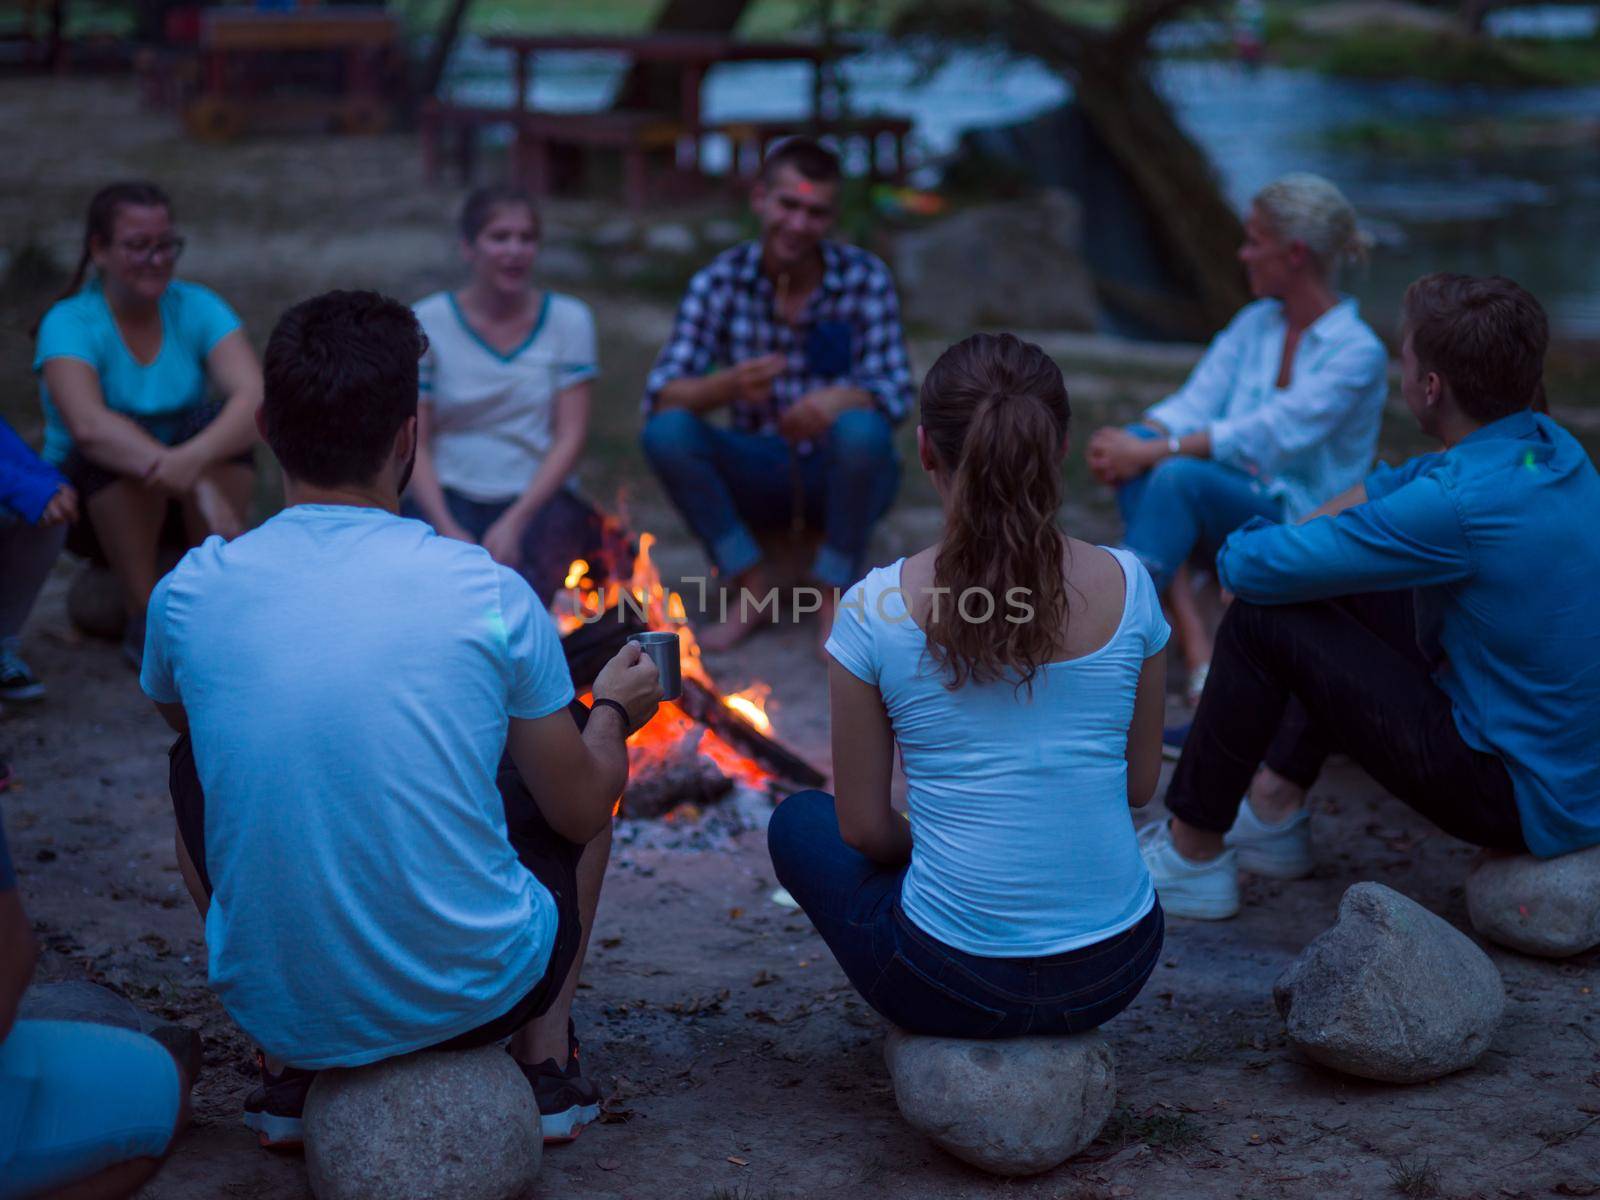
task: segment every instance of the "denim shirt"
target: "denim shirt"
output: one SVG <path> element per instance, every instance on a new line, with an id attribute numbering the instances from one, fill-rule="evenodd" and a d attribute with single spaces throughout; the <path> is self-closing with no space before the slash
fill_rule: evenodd
<path id="1" fill-rule="evenodd" d="M 1355 299 L 1343 298 L 1303 332 L 1293 357 L 1290 387 L 1277 388 L 1286 329 L 1280 301 L 1267 299 L 1248 304 L 1217 336 L 1182 388 L 1144 415 L 1178 437 L 1209 429 L 1212 458 L 1255 477 L 1283 506 L 1287 519 L 1296 519 L 1358 483 L 1371 467 L 1387 390 L 1387 352 L 1372 330 L 1360 319 Z"/>
<path id="2" fill-rule="evenodd" d="M 1300 526 L 1247 525 L 1228 539 L 1217 559 L 1221 585 L 1252 603 L 1285 604 L 1363 592 L 1417 588 L 1418 643 L 1436 664 L 1435 680 L 1451 699 L 1456 725 L 1468 745 L 1501 758 L 1513 783 L 1525 838 L 1532 852 L 1546 858 L 1600 843 L 1600 627 L 1592 603 L 1600 587 L 1600 476 L 1579 442 L 1548 417 L 1524 410 L 1480 428 L 1449 450 L 1376 471 L 1367 479 L 1368 502 Z"/>

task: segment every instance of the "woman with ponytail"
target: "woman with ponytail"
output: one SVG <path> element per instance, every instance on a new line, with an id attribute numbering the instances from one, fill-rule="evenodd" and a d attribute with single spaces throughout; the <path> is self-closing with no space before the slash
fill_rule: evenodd
<path id="1" fill-rule="evenodd" d="M 944 505 L 944 529 L 938 544 L 871 573 L 842 600 L 829 642 L 835 798 L 812 791 L 787 798 L 772 816 L 768 840 L 777 877 L 805 910 L 857 989 L 882 1016 L 913 1034 L 977 1038 L 1074 1033 L 1095 1027 L 1126 1007 L 1142 988 L 1161 950 L 1164 920 L 1137 847 L 1130 810 L 1149 801 L 1159 777 L 1166 627 L 1151 579 L 1134 555 L 1074 539 L 1057 528 L 1070 408 L 1060 371 L 1043 351 L 1010 335 L 975 335 L 944 352 L 922 383 L 918 454 Z M 896 750 L 905 773 L 908 820 L 890 806 Z"/>
<path id="2" fill-rule="evenodd" d="M 193 543 L 213 532 L 230 537 L 242 531 L 253 479 L 251 450 L 262 386 L 259 364 L 233 310 L 209 289 L 173 277 L 185 241 L 174 232 L 170 200 L 149 182 L 123 182 L 101 188 L 90 203 L 79 263 L 67 289 L 38 327 L 34 369 L 39 374 L 46 425 L 44 455 L 76 489 L 98 544 L 122 586 L 128 619 L 123 653 L 136 666 L 143 658 L 145 609 L 158 575 L 158 545 L 171 501 L 180 502 Z"/>
<path id="3" fill-rule="evenodd" d="M 1103 428 L 1090 437 L 1089 467 L 1101 481 L 1115 486 L 1126 525 L 1124 545 L 1138 554 L 1171 604 L 1189 670 L 1188 698 L 1197 703 L 1211 660 L 1212 636 L 1181 576 L 1191 558 L 1211 561 L 1229 533 L 1256 516 L 1275 522 L 1299 519 L 1364 478 L 1372 463 L 1387 389 L 1387 351 L 1358 315 L 1356 301 L 1336 291 L 1342 262 L 1365 257 L 1367 242 L 1352 207 L 1334 184 L 1313 174 L 1290 174 L 1265 187 L 1253 201 L 1239 255 L 1255 297 L 1215 339 L 1180 391 L 1154 407 L 1132 429 Z"/>

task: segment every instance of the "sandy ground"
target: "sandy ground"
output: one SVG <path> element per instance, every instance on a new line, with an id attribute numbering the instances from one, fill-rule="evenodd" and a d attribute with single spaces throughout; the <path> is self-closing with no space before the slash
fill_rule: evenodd
<path id="1" fill-rule="evenodd" d="M 853 993 L 804 919 L 769 902 L 774 883 L 760 833 L 704 839 L 690 827 L 642 835 L 614 857 L 577 1011 L 588 1066 L 611 1093 L 608 1121 L 546 1156 L 541 1194 L 589 1198 L 1014 1197 L 1530 1197 L 1600 1195 L 1600 1011 L 1593 954 L 1557 965 L 1492 950 L 1510 999 L 1495 1045 L 1474 1069 L 1426 1086 L 1390 1088 L 1337 1076 L 1300 1062 L 1286 1046 L 1270 998 L 1274 977 L 1332 919 L 1344 888 L 1362 879 L 1384 881 L 1465 928 L 1461 884 L 1473 852 L 1427 827 L 1351 766 L 1331 767 L 1316 793 L 1317 874 L 1293 885 L 1248 881 L 1246 911 L 1231 923 L 1171 922 L 1163 963 L 1138 1003 L 1105 1028 L 1118 1060 L 1118 1110 L 1099 1141 L 1077 1160 L 1039 1179 L 1002 1183 L 958 1164 L 912 1134 L 898 1119 L 881 1056 L 882 1025 Z M 251 1071 L 250 1049 L 206 989 L 199 925 L 176 874 L 165 780 L 166 732 L 111 647 L 76 638 L 62 609 L 65 568 L 54 578 L 27 633 L 26 653 L 52 689 L 45 705 L 12 709 L 0 727 L 19 779 L 4 804 L 25 898 L 43 947 L 42 979 L 93 978 L 201 1031 L 208 1046 L 193 1127 L 146 1195 L 154 1200 L 308 1196 L 302 1160 L 261 1152 L 237 1120 Z M 192 201 L 183 222 L 197 244 L 185 273 L 228 284 L 258 341 L 278 306 L 319 287 L 359 280 L 411 296 L 438 285 L 450 251 L 439 230 L 455 191 L 422 189 L 410 141 L 267 140 L 213 151 L 182 142 L 165 118 L 134 112 L 125 87 L 73 82 L 7 84 L 0 116 L 16 132 L 0 212 L 12 251 L 29 238 L 70 247 L 77 212 L 92 185 L 116 174 L 155 173 Z M 712 666 L 726 687 L 769 681 L 779 734 L 818 764 L 828 762 L 824 678 L 806 627 L 774 631 Z M 697 558 L 628 453 L 633 386 L 622 382 L 601 393 L 596 435 L 617 452 L 597 457 L 591 488 L 631 492 L 637 524 L 660 530 L 668 577 L 695 572 Z M 595 295 L 612 379 L 637 371 L 666 318 L 659 304 Z M 22 302 L 11 296 L 0 335 L 0 375 L 7 412 L 29 411 Z M 883 557 L 916 547 L 930 523 L 912 494 L 876 546 Z M 1140 388 L 1081 381 L 1106 416 L 1136 403 Z M 1107 534 L 1103 496 L 1075 511 L 1089 533 Z"/>

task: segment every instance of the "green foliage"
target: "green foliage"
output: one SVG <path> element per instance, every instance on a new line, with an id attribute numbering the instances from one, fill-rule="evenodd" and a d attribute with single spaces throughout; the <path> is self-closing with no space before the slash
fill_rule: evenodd
<path id="1" fill-rule="evenodd" d="M 1269 49 L 1276 60 L 1286 65 L 1312 68 L 1329 74 L 1374 79 L 1414 78 L 1446 83 L 1473 83 L 1491 86 L 1530 86 L 1582 84 L 1600 80 L 1600 40 L 1565 42 L 1512 41 L 1402 29 L 1369 29 L 1328 37 L 1309 38 L 1297 32 L 1288 21 L 1280 19 L 1269 23 Z"/>
<path id="2" fill-rule="evenodd" d="M 1411 1200 L 1429 1200 L 1439 1194 L 1439 1173 L 1428 1158 L 1415 1159 L 1405 1158 L 1391 1164 L 1389 1168 L 1390 1179 L 1395 1191 Z"/>
<path id="3" fill-rule="evenodd" d="M 1120 1148 L 1141 1143 L 1156 1149 L 1179 1151 L 1195 1145 L 1203 1140 L 1203 1130 L 1188 1114 L 1175 1110 L 1153 1109 L 1140 1113 L 1128 1108 L 1119 1108 L 1111 1114 L 1101 1132 L 1100 1139 Z"/>

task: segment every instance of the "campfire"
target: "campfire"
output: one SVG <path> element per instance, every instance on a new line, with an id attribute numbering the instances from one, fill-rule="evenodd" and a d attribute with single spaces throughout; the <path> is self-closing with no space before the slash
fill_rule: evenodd
<path id="1" fill-rule="evenodd" d="M 621 522 L 608 517 L 605 530 L 606 562 L 573 561 L 553 611 L 576 687 L 587 702 L 594 677 L 632 633 L 647 630 L 674 631 L 679 638 L 683 694 L 677 701 L 665 703 L 654 720 L 629 740 L 630 782 L 619 804 L 624 816 L 646 817 L 691 815 L 740 786 L 767 793 L 783 783 L 814 787 L 825 781 L 819 771 L 778 742 L 766 707 L 771 687 L 761 683 L 736 693 L 723 694 L 707 671 L 680 596 L 664 587 L 651 557 L 654 535 L 641 533 L 635 551 Z"/>

